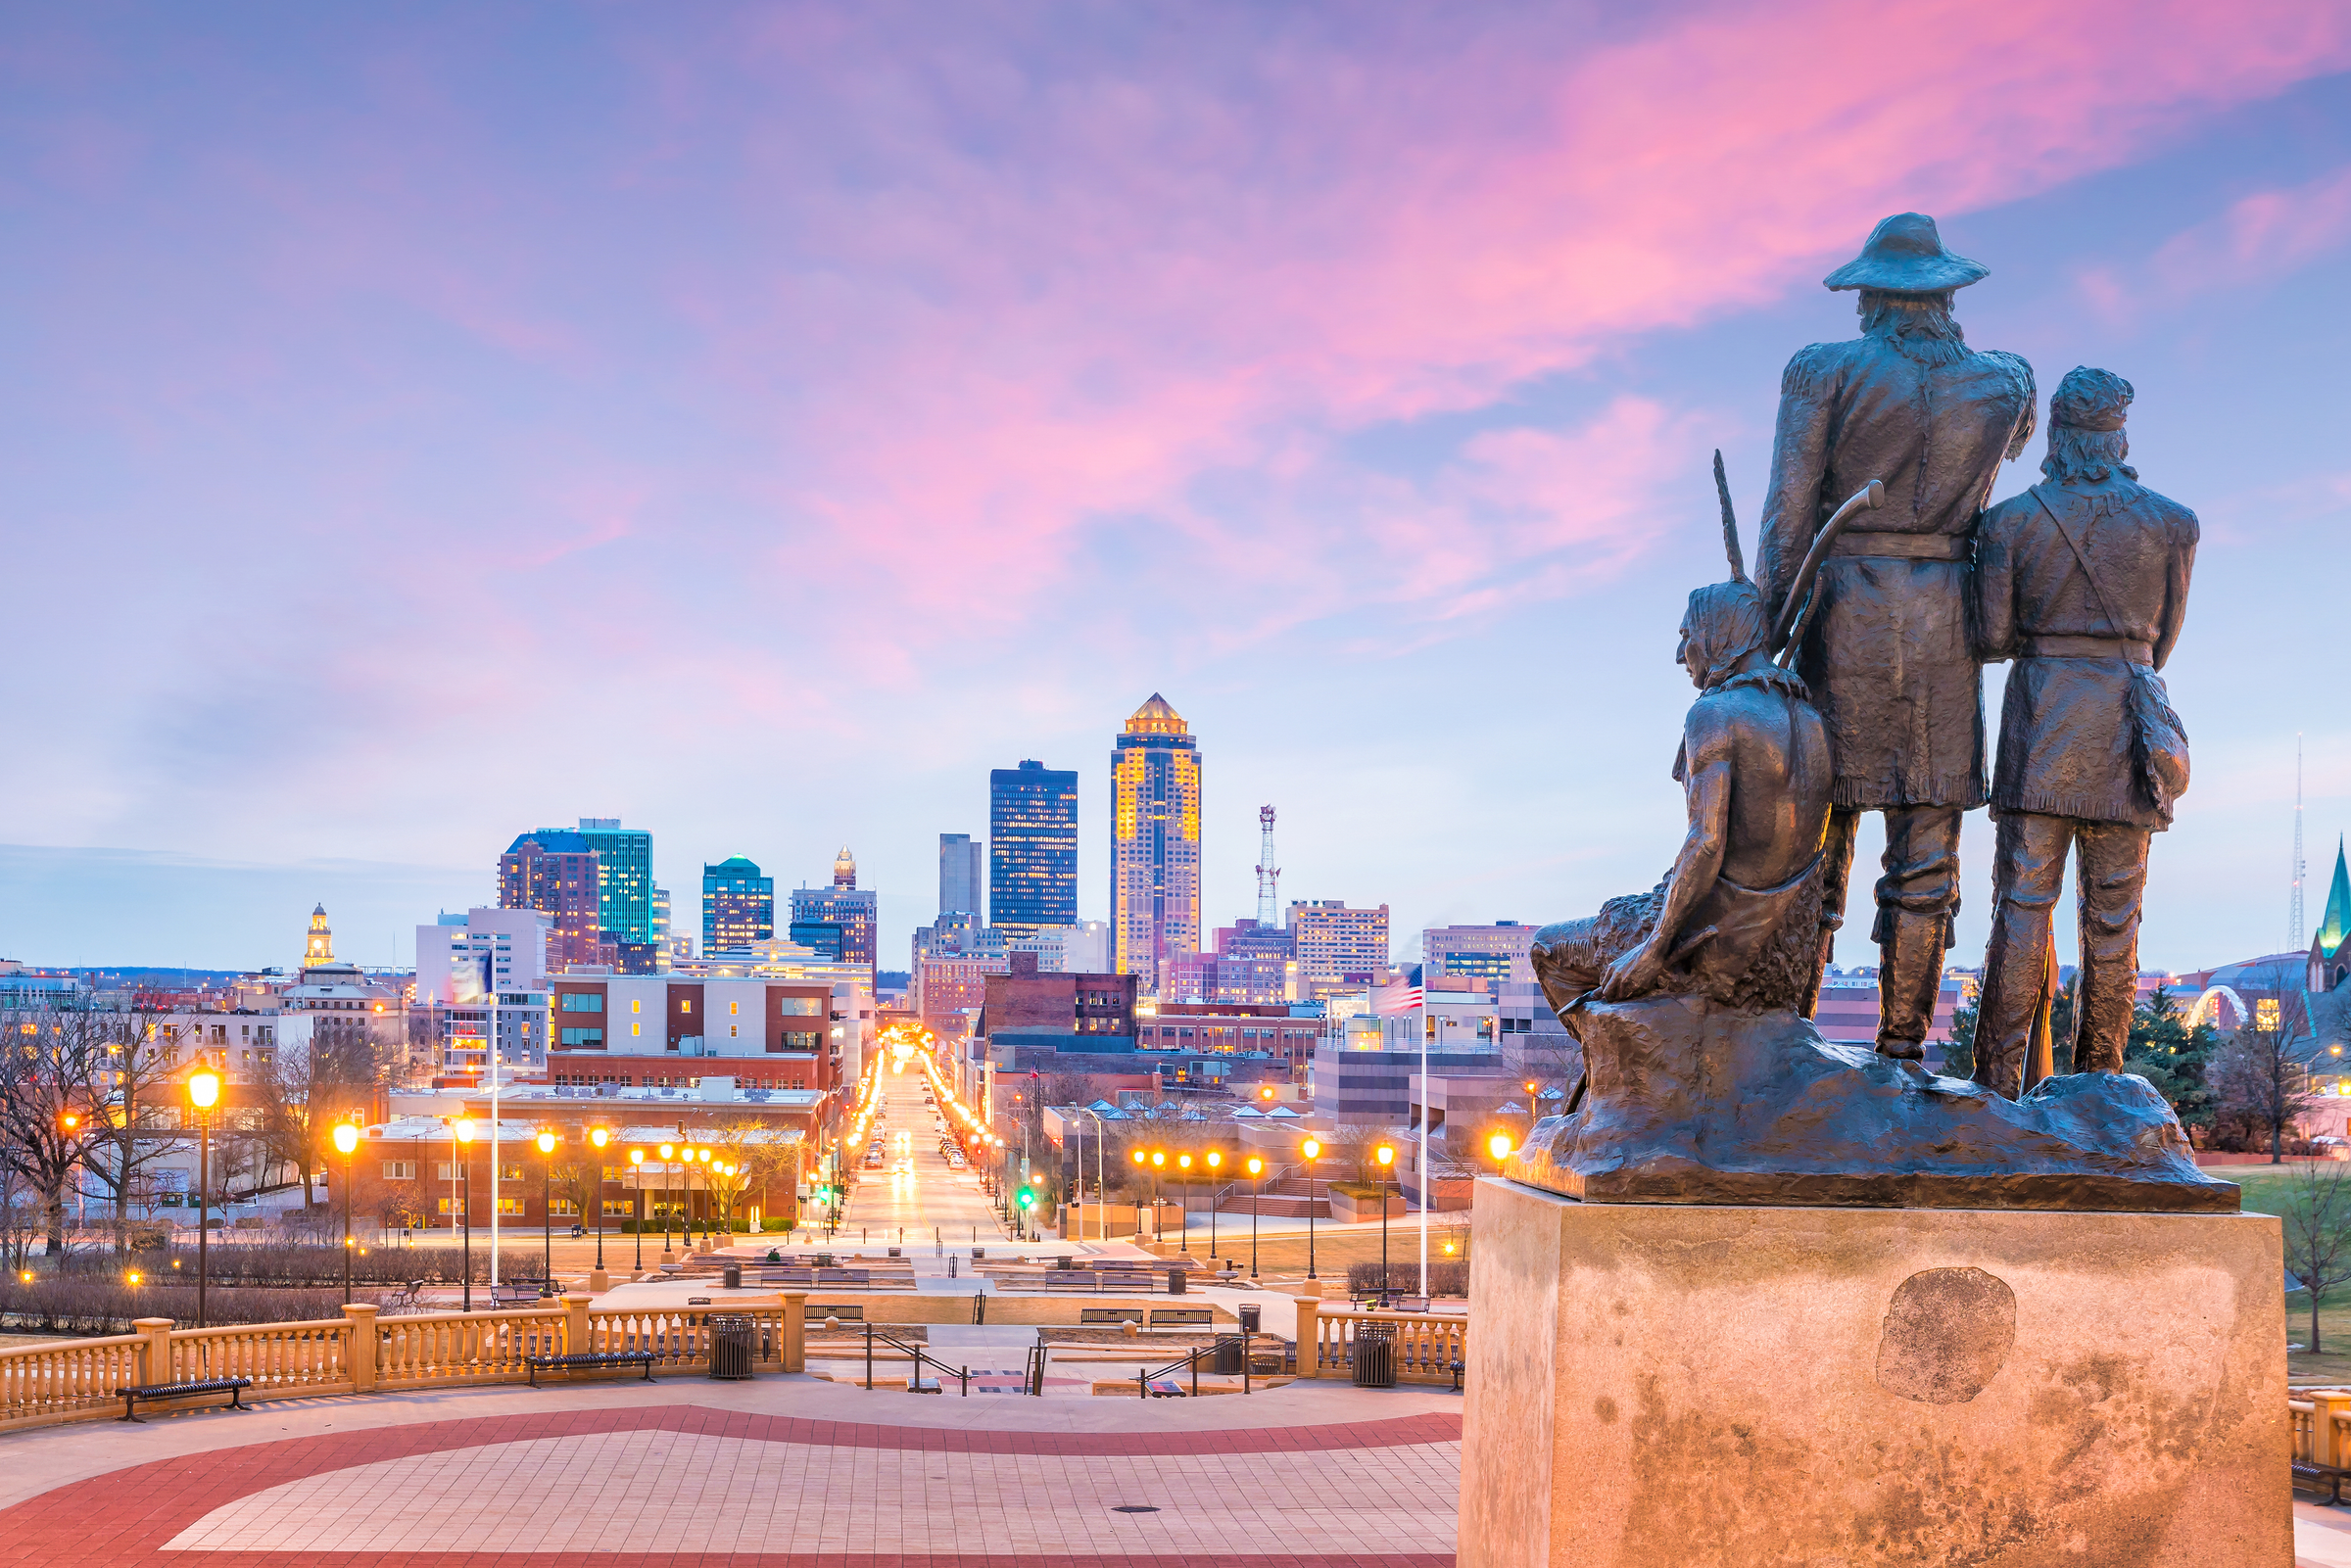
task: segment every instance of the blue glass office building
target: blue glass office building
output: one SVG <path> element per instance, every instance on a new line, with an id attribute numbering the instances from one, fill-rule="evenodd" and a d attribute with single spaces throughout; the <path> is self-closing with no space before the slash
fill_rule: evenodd
<path id="1" fill-rule="evenodd" d="M 1078 773 L 1047 768 L 1039 761 L 1024 760 L 1015 768 L 990 771 L 990 842 L 988 848 L 989 925 L 1013 936 L 1032 935 L 1043 927 L 1074 925 L 1078 918 Z"/>

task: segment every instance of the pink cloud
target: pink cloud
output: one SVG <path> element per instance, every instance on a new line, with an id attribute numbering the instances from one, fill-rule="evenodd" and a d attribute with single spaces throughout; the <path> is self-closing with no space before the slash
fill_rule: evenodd
<path id="1" fill-rule="evenodd" d="M 2219 217 L 2174 236 L 2154 255 L 2148 270 L 2164 291 L 2176 297 L 2221 286 L 2277 279 L 2343 246 L 2351 236 L 2351 166 L 2288 189 L 2264 190 L 2237 200 Z"/>

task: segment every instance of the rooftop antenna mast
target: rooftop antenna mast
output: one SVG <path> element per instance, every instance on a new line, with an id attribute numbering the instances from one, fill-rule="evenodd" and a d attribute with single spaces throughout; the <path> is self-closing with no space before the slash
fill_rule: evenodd
<path id="1" fill-rule="evenodd" d="M 1258 900 L 1257 920 L 1262 928 L 1280 926 L 1277 892 L 1279 871 L 1275 863 L 1273 832 L 1275 820 L 1275 808 L 1269 804 L 1260 808 L 1261 847 L 1259 862 L 1256 868 Z"/>
<path id="2" fill-rule="evenodd" d="M 2305 866 L 2303 828 L 2303 736 L 2297 733 L 2296 794 L 2293 827 L 2289 917 L 2289 951 L 2299 951 L 2306 947 L 2304 891 Z"/>

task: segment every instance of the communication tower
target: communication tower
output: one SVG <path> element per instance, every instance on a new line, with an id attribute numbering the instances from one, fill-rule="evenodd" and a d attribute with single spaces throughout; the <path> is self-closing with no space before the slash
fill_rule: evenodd
<path id="1" fill-rule="evenodd" d="M 1275 864 L 1274 837 L 1275 807 L 1270 804 L 1261 807 L 1261 847 L 1259 863 L 1256 868 L 1258 898 L 1257 918 L 1261 927 L 1278 927 L 1280 923 L 1277 892 L 1278 869 Z"/>
<path id="2" fill-rule="evenodd" d="M 2296 797 L 2294 814 L 2289 915 L 2289 951 L 2299 951 L 2306 947 L 2304 893 L 2303 886 L 2306 869 L 2304 857 L 2303 829 L 2303 736 L 2297 733 Z"/>

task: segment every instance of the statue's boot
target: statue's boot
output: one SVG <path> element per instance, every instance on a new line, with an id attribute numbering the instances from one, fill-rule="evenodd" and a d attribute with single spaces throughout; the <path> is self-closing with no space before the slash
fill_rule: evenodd
<path id="1" fill-rule="evenodd" d="M 1879 1054 L 1901 1060 L 1924 1060 L 1923 1040 L 1932 1024 L 1935 1005 L 1941 986 L 1945 920 L 1941 914 L 1915 914 L 1890 909 L 1880 912 L 1880 987 L 1881 1017 L 1876 1045 Z"/>

